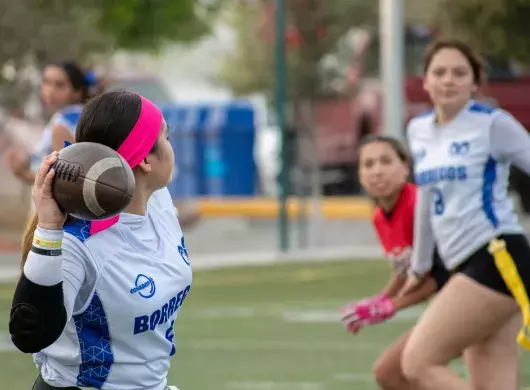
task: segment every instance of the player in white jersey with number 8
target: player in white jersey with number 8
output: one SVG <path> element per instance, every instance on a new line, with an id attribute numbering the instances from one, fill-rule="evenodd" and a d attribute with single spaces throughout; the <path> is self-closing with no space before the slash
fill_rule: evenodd
<path id="1" fill-rule="evenodd" d="M 57 160 L 57 151 L 47 157 L 42 164 L 36 178 L 33 194 L 38 216 L 38 226 L 15 293 L 10 322 L 10 331 L 14 344 L 23 352 L 32 353 L 40 372 L 33 390 L 95 388 L 109 390 L 168 390 L 167 378 L 171 358 L 176 352 L 173 330 L 175 319 L 190 291 L 192 274 L 187 251 L 175 208 L 166 186 L 171 179 L 174 162 L 173 150 L 168 138 L 168 129 L 159 109 L 146 99 L 136 94 L 125 92 L 111 92 L 93 99 L 85 106 L 77 127 L 76 142 L 96 142 L 117 150 L 133 169 L 136 185 L 134 197 L 125 211 L 117 219 L 95 222 L 77 220 L 62 214 L 51 194 L 52 165 Z"/>
<path id="2" fill-rule="evenodd" d="M 482 83 L 482 61 L 468 45 L 458 40 L 437 41 L 428 49 L 426 57 L 424 86 L 434 104 L 434 110 L 411 120 L 407 130 L 410 148 L 415 158 L 415 178 L 419 187 L 416 212 L 415 232 L 409 289 L 418 283 L 431 266 L 432 252 L 435 243 L 447 269 L 455 274 L 430 304 L 415 327 L 403 352 L 402 363 L 404 374 L 418 389 L 447 390 L 493 389 L 514 390 L 519 387 L 516 380 L 517 358 L 515 341 L 520 323 L 517 302 L 521 307 L 526 326 L 529 320 L 527 292 L 530 287 L 530 248 L 507 192 L 510 164 L 514 164 L 530 175 L 530 136 L 517 120 L 503 110 L 482 106 L 471 99 Z M 464 380 L 446 365 L 465 350 L 464 356 L 470 375 L 470 383 Z M 520 337 L 519 342 L 526 346 L 530 345 L 529 340 Z"/>

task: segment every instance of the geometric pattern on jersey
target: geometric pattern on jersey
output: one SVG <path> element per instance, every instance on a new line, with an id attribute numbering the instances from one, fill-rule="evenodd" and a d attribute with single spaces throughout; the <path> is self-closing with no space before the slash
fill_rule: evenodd
<path id="1" fill-rule="evenodd" d="M 80 346 L 81 358 L 81 362 L 77 379 L 77 386 L 90 387 L 101 389 L 108 378 L 114 359 L 113 353 L 111 347 L 111 339 L 106 315 L 97 293 L 95 293 L 91 302 L 84 313 L 73 316 Z"/>
<path id="2" fill-rule="evenodd" d="M 83 243 L 91 236 L 90 229 L 91 229 L 91 225 L 89 221 L 80 220 L 69 216 L 64 227 L 63 226 L 63 231 L 68 233 L 79 239 Z"/>

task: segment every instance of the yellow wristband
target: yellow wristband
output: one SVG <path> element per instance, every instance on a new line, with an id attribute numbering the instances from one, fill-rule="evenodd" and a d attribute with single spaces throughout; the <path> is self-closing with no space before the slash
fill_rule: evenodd
<path id="1" fill-rule="evenodd" d="M 37 247 L 53 249 L 60 249 L 62 246 L 62 241 L 52 241 L 43 239 L 38 237 L 34 237 L 33 241 L 33 245 L 37 246 Z"/>

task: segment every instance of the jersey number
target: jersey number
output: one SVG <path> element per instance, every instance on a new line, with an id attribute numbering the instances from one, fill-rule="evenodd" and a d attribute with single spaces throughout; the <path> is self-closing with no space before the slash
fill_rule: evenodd
<path id="1" fill-rule="evenodd" d="M 443 214 L 445 210 L 445 206 L 442 191 L 438 188 L 434 187 L 433 189 L 432 187 L 431 193 L 433 194 L 434 212 L 435 215 L 441 215 Z"/>
<path id="2" fill-rule="evenodd" d="M 170 354 L 170 356 L 173 356 L 175 354 L 176 350 L 175 344 L 173 343 L 174 337 L 174 321 L 175 323 L 174 319 L 170 324 L 170 325 L 165 335 L 166 339 L 171 342 L 172 348 Z"/>

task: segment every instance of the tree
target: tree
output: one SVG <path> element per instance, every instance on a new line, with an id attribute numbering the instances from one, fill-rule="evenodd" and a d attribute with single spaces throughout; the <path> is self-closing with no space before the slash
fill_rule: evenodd
<path id="1" fill-rule="evenodd" d="M 135 50 L 141 49 L 149 51 L 170 41 L 191 42 L 210 31 L 211 21 L 221 7 L 224 2 L 220 0 L 209 1 L 193 0 L 116 0 L 112 1 L 100 0 L 97 6 L 100 16 L 98 24 L 102 31 L 114 38 L 116 46 L 124 49 Z M 91 0 L 85 0 L 88 6 L 94 4 Z"/>
<path id="2" fill-rule="evenodd" d="M 327 96 L 329 91 L 326 80 L 326 72 L 322 65 L 326 56 L 337 49 L 340 39 L 354 26 L 377 23 L 377 3 L 372 0 L 285 0 L 287 25 L 285 38 L 287 45 L 287 95 L 292 108 L 289 123 L 295 135 L 289 138 L 288 149 L 297 151 L 290 164 L 291 190 L 301 196 L 302 204 L 309 191 L 312 195 L 312 216 L 309 227 L 311 239 L 304 240 L 318 246 L 320 211 L 321 184 L 319 157 L 316 138 L 314 101 Z M 274 90 L 275 80 L 274 49 L 274 34 L 275 16 L 274 1 L 270 0 L 249 2 L 239 2 L 232 5 L 228 12 L 228 21 L 236 32 L 236 44 L 234 52 L 227 56 L 220 69 L 220 80 L 236 94 L 243 95 L 262 92 L 271 98 Z M 301 226 L 307 226 L 304 213 L 300 213 Z M 351 59 L 346 54 L 344 59 L 347 64 Z"/>
<path id="3" fill-rule="evenodd" d="M 0 0 L 0 62 L 0 105 L 17 106 L 25 100 L 34 78 L 26 72 L 21 71 L 33 67 L 40 68 L 46 63 L 72 57 L 82 62 L 95 54 L 110 53 L 114 50 L 120 49 L 155 52 L 162 46 L 170 41 L 190 42 L 208 33 L 211 19 L 224 0 L 215 0 L 207 3 L 200 0 L 20 0 Z M 5 73 L 6 69 L 14 70 Z"/>
<path id="4" fill-rule="evenodd" d="M 377 3 L 372 0 L 329 0 L 325 1 L 309 0 L 286 0 L 287 7 L 288 79 L 288 89 L 290 98 L 316 96 L 323 94 L 320 76 L 322 72 L 320 68 L 321 62 L 325 55 L 334 50 L 339 39 L 354 26 L 375 24 L 377 20 Z M 271 96 L 274 83 L 274 37 L 273 0 L 250 2 L 240 2 L 233 4 L 228 13 L 228 21 L 236 32 L 236 47 L 233 53 L 227 56 L 220 69 L 220 81 L 231 88 L 234 93 L 242 95 L 261 91 Z"/>
<path id="5" fill-rule="evenodd" d="M 262 39 L 258 31 L 259 27 L 263 25 L 262 5 L 258 3 L 244 2 L 234 2 L 223 12 L 222 19 L 235 30 L 236 43 L 233 51 L 220 61 L 219 82 L 229 87 L 237 95 L 245 95 L 263 91 L 271 92 L 274 81 L 273 75 L 274 59 L 272 54 L 274 49 L 271 41 Z"/>
<path id="6" fill-rule="evenodd" d="M 526 0 L 468 0 L 464 1 L 454 0 L 442 0 L 439 6 L 439 11 L 437 19 L 441 26 L 445 35 L 464 37 L 474 42 L 486 53 L 497 57 L 514 59 L 524 63 L 530 63 L 530 38 L 528 34 L 528 20 L 530 20 L 530 1 Z"/>

